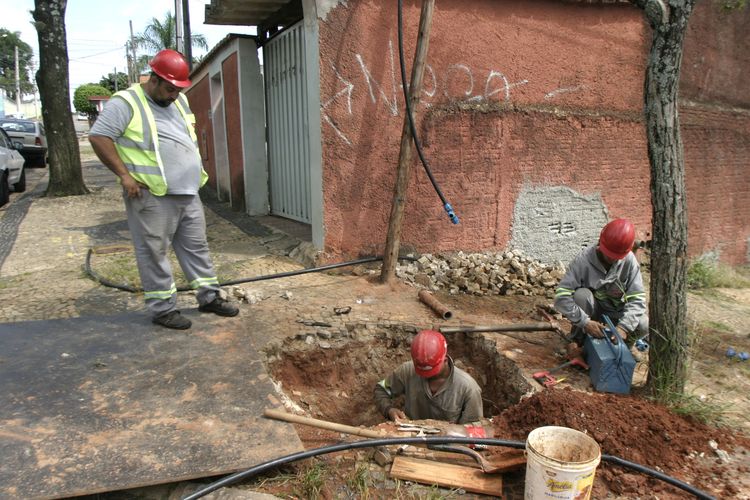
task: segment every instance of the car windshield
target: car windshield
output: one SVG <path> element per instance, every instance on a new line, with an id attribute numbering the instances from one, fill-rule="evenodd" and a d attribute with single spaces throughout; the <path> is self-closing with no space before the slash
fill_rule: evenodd
<path id="1" fill-rule="evenodd" d="M 0 121 L 0 126 L 7 131 L 23 132 L 28 133 L 35 133 L 35 126 L 33 122 L 4 121 Z"/>

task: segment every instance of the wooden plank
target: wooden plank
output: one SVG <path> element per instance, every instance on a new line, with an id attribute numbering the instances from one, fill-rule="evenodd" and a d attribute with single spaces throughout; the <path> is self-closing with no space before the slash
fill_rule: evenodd
<path id="1" fill-rule="evenodd" d="M 394 459 L 390 473 L 391 477 L 420 483 L 451 488 L 459 488 L 476 493 L 497 496 L 502 496 L 502 476 L 486 474 L 480 470 L 459 465 L 447 464 L 432 461 L 399 456 Z"/>

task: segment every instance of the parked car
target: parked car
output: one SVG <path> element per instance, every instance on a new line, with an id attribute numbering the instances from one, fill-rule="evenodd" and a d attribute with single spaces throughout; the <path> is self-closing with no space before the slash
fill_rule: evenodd
<path id="1" fill-rule="evenodd" d="M 40 122 L 31 120 L 9 119 L 0 119 L 0 127 L 6 131 L 12 140 L 21 142 L 24 145 L 20 152 L 27 161 L 29 166 L 34 165 L 45 166 L 47 162 L 47 140 L 44 125 Z"/>
<path id="2" fill-rule="evenodd" d="M 17 192 L 23 192 L 26 188 L 26 182 L 24 166 L 25 160 L 19 151 L 24 146 L 19 142 L 13 142 L 4 129 L 0 128 L 0 206 L 5 205 L 9 200 L 9 193 L 11 188 Z"/>

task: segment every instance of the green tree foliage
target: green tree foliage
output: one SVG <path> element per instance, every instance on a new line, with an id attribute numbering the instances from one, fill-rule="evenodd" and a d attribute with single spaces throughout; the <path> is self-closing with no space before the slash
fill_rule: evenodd
<path id="1" fill-rule="evenodd" d="M 90 83 L 79 86 L 74 93 L 73 103 L 77 112 L 85 113 L 91 117 L 95 116 L 97 114 L 97 110 L 94 104 L 89 101 L 89 97 L 94 96 L 111 96 L 112 92 L 107 88 L 97 84 Z"/>
<path id="2" fill-rule="evenodd" d="M 0 87 L 6 94 L 10 100 L 15 100 L 16 96 L 16 92 L 15 81 L 16 77 L 15 70 L 15 47 L 18 47 L 19 67 L 19 77 L 21 94 L 29 94 L 35 92 L 35 86 L 29 74 L 31 67 L 33 55 L 33 50 L 29 45 L 20 39 L 20 32 L 12 32 L 4 28 L 0 28 Z"/>
<path id="3" fill-rule="evenodd" d="M 176 43 L 177 34 L 175 17 L 171 11 L 167 11 L 163 20 L 153 18 L 142 33 L 135 36 L 135 42 L 136 46 L 145 50 L 150 54 L 154 54 L 163 49 L 171 49 L 176 50 Z M 191 46 L 200 48 L 205 50 L 209 47 L 204 36 L 200 34 L 191 34 Z"/>
<path id="4" fill-rule="evenodd" d="M 100 80 L 99 85 L 108 89 L 113 94 L 116 90 L 115 81 L 117 81 L 117 90 L 122 90 L 128 87 L 127 82 L 128 79 L 126 74 L 121 72 L 117 72 L 117 74 L 111 73 L 104 77 Z"/>

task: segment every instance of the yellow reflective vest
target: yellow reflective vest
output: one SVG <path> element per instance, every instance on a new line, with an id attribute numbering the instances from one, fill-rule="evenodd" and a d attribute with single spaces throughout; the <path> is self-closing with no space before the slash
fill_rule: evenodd
<path id="1" fill-rule="evenodd" d="M 132 117 L 123 135 L 115 141 L 116 151 L 131 175 L 135 180 L 147 186 L 152 194 L 163 197 L 167 192 L 167 187 L 163 164 L 159 152 L 158 136 L 154 117 L 141 84 L 135 84 L 127 89 L 117 93 L 112 97 L 120 97 L 129 103 L 133 112 Z M 186 127 L 195 146 L 196 154 L 201 162 L 195 130 L 195 117 L 188 106 L 187 99 L 183 94 L 179 94 L 178 98 L 174 103 L 185 121 Z M 201 187 L 207 182 L 208 176 L 205 170 L 201 167 Z"/>

